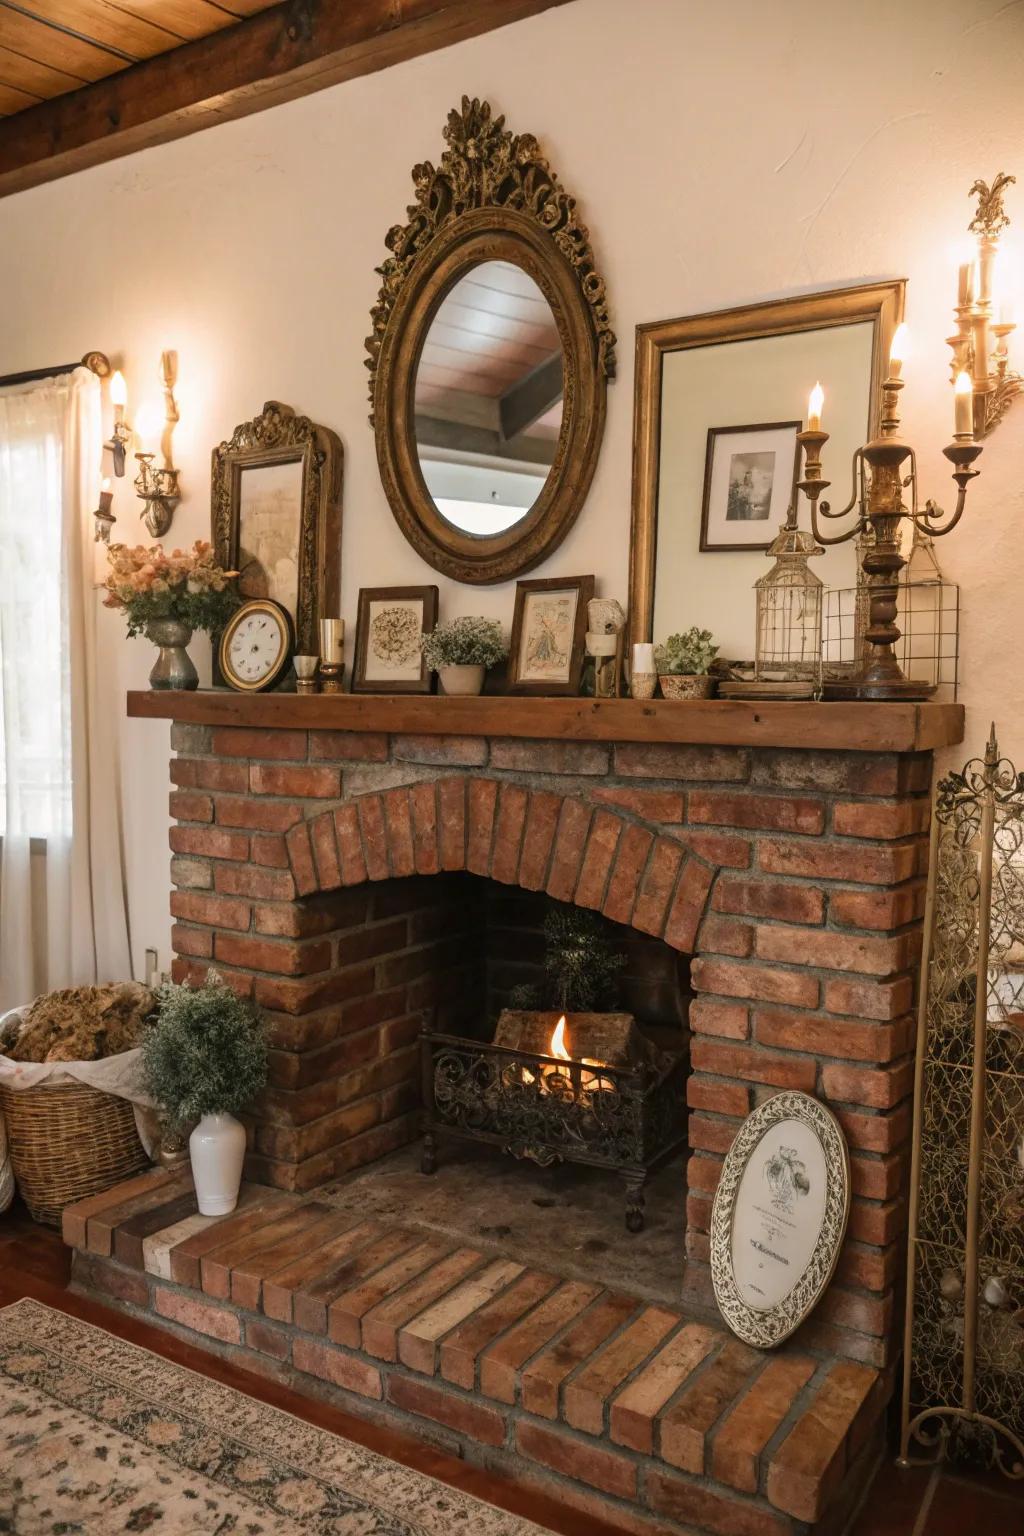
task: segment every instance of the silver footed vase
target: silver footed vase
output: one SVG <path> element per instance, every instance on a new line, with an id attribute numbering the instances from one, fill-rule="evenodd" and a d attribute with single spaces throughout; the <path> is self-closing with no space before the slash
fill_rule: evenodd
<path id="1" fill-rule="evenodd" d="M 198 688 L 198 674 L 186 648 L 192 637 L 193 629 L 181 621 L 171 618 L 152 619 L 146 627 L 146 635 L 158 648 L 157 659 L 149 675 L 151 689 L 194 690 Z"/>

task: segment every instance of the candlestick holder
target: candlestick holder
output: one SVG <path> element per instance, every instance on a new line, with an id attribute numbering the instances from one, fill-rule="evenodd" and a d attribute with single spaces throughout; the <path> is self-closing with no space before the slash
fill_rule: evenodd
<path id="1" fill-rule="evenodd" d="M 957 503 L 949 518 L 932 499 L 919 509 L 916 458 L 913 448 L 900 438 L 898 403 L 903 384 L 895 358 L 883 386 L 879 434 L 854 453 L 852 497 L 844 508 L 833 511 L 821 495 L 831 482 L 823 478 L 821 453 L 829 435 L 816 428 L 796 434 L 804 455 L 804 472 L 797 485 L 809 500 L 813 538 L 826 547 L 861 536 L 861 562 L 865 580 L 868 609 L 863 651 L 850 678 L 825 683 L 825 697 L 880 700 L 928 698 L 935 690 L 932 680 L 907 678 L 898 661 L 896 647 L 902 633 L 896 624 L 901 573 L 906 563 L 901 547 L 901 524 L 906 521 L 929 538 L 941 537 L 955 529 L 964 512 L 968 484 L 979 472 L 972 467 L 983 448 L 968 432 L 957 432 L 942 453 L 953 464 L 953 479 L 958 487 Z M 842 532 L 828 535 L 821 526 L 854 513 L 854 522 Z M 911 506 L 904 505 L 903 491 L 910 488 Z"/>
<path id="2" fill-rule="evenodd" d="M 953 378 L 966 371 L 973 384 L 973 435 L 977 440 L 986 437 L 998 424 L 1022 387 L 1022 376 L 1010 368 L 1007 340 L 1016 327 L 1005 311 L 995 314 L 993 299 L 993 280 L 1001 232 L 1010 224 L 1002 203 L 1005 188 L 1016 183 L 1016 177 L 1000 172 L 990 186 L 979 179 L 971 186 L 969 196 L 977 198 L 977 211 L 967 229 L 977 240 L 975 261 L 961 266 L 955 333 L 946 340 L 953 353 L 951 366 Z"/>

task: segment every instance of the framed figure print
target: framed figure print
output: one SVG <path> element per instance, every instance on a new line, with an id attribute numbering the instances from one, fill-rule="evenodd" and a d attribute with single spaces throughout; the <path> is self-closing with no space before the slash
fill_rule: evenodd
<path id="1" fill-rule="evenodd" d="M 435 674 L 427 667 L 421 649 L 422 637 L 434 629 L 437 620 L 438 587 L 428 586 L 360 589 L 359 595 L 352 691 L 370 693 L 431 693 Z"/>
<path id="2" fill-rule="evenodd" d="M 517 581 L 509 666 L 509 692 L 543 695 L 573 695 L 578 694 L 583 661 L 587 606 L 594 593 L 594 576 Z"/>
<path id="3" fill-rule="evenodd" d="M 773 1348 L 794 1332 L 821 1299 L 833 1274 L 846 1231 L 850 1205 L 850 1168 L 848 1151 L 841 1127 L 832 1112 L 817 1099 L 796 1090 L 774 1094 L 745 1118 L 725 1158 L 712 1209 L 710 1261 L 714 1293 L 722 1317 L 736 1335 L 755 1348 Z"/>
<path id="4" fill-rule="evenodd" d="M 803 423 L 799 420 L 747 426 L 708 428 L 699 547 L 701 551 L 766 550 L 782 523 L 795 493 L 800 464 L 800 446 L 796 439 Z"/>
<path id="5" fill-rule="evenodd" d="M 295 628 L 296 648 L 301 655 L 318 653 L 318 618 L 338 611 L 340 592 L 341 501 L 343 449 L 337 436 L 281 403 L 270 400 L 259 416 L 238 426 L 231 437 L 212 451 L 211 537 L 218 563 L 239 572 L 239 590 L 244 599 L 276 601 L 290 616 Z"/>

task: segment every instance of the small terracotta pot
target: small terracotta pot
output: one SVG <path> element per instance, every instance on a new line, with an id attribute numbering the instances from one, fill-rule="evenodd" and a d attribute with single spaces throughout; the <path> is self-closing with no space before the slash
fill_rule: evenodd
<path id="1" fill-rule="evenodd" d="M 691 699 L 706 699 L 712 696 L 714 689 L 714 679 L 709 675 L 658 674 L 663 698 L 677 700 Z"/>

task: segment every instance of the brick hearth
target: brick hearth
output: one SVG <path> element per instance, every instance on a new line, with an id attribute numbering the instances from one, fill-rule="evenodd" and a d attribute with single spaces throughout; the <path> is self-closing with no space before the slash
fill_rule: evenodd
<path id="1" fill-rule="evenodd" d="M 308 1392 L 327 1393 L 362 1414 L 429 1429 L 462 1451 L 638 1536 L 705 1531 L 722 1536 L 796 1536 L 828 1511 L 835 1528 L 859 1495 L 876 1457 L 887 1379 L 872 1367 L 791 1347 L 768 1357 L 737 1342 L 721 1325 L 688 1319 L 683 1313 L 395 1227 L 361 1222 L 312 1198 L 250 1189 L 233 1217 L 198 1218 L 188 1173 L 159 1170 L 65 1210 L 64 1239 L 74 1247 L 73 1284 L 127 1310 L 149 1314 L 171 1330 Z"/>
<path id="2" fill-rule="evenodd" d="M 131 713 L 172 716 L 174 977 L 198 981 L 212 965 L 269 1013 L 273 1032 L 272 1087 L 256 1111 L 249 1177 L 297 1193 L 377 1158 L 417 1134 L 417 1036 L 426 1015 L 458 1028 L 480 1012 L 479 899 L 470 876 L 591 908 L 689 960 L 691 1057 L 685 1275 L 681 1295 L 691 1314 L 637 1323 L 650 1371 L 626 1348 L 627 1404 L 637 1380 L 677 1402 L 685 1329 L 712 1330 L 714 1368 L 688 1363 L 710 1427 L 732 1402 L 735 1421 L 710 1461 L 687 1462 L 669 1416 L 655 1436 L 656 1467 L 623 1466 L 614 1428 L 626 1421 L 600 1393 L 584 1407 L 571 1385 L 546 1399 L 574 1433 L 610 1436 L 584 1480 L 631 1500 L 638 1475 L 649 1506 L 687 1526 L 748 1536 L 784 1530 L 778 1513 L 814 1520 L 851 1454 L 835 1450 L 835 1424 L 877 1419 L 891 1386 L 909 1138 L 914 994 L 926 868 L 932 746 L 961 739 L 962 712 L 938 706 L 588 704 L 584 701 L 246 698 L 215 695 L 132 695 Z M 853 1197 L 849 1228 L 834 1282 L 792 1346 L 765 1366 L 714 1325 L 707 1265 L 710 1208 L 722 1158 L 748 1110 L 780 1087 L 813 1092 L 836 1111 L 850 1144 Z M 529 1415 L 512 1421 L 469 1376 L 431 1412 L 439 1387 L 416 1377 L 380 1378 L 365 1333 L 298 1349 L 327 1379 L 348 1379 L 332 1348 L 351 1348 L 381 1395 L 495 1448 L 504 1443 L 571 1474 L 580 1445 Z M 674 1486 L 681 1470 L 747 1490 L 743 1516 L 716 1514 L 720 1488 L 698 1509 Z M 189 1309 L 193 1326 L 253 1346 L 248 1324 L 225 1306 L 216 1316 Z M 235 1283 L 209 1265 L 235 1304 L 257 1311 L 263 1275 Z M 429 1378 L 446 1355 L 421 1342 L 408 1344 L 410 1368 Z M 153 1279 L 131 1293 L 137 1305 L 196 1308 L 196 1299 L 159 1300 Z M 831 1445 L 826 1476 L 798 1471 L 822 1434 Z M 816 1408 L 783 1438 L 770 1412 L 808 1407 L 811 1390 Z M 485 1328 L 493 1312 L 482 1300 L 473 1318 Z M 810 1386 L 797 1383 L 802 1359 L 811 1362 Z M 814 1483 L 813 1499 L 780 1492 Z"/>

